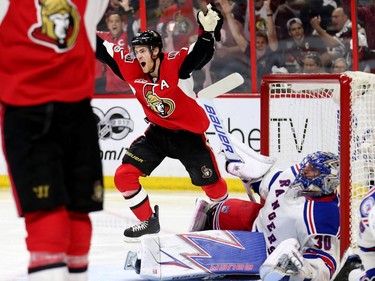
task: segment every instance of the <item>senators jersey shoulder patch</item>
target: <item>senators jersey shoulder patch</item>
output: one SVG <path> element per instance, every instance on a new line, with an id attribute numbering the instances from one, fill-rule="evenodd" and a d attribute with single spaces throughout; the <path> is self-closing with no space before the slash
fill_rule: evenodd
<path id="1" fill-rule="evenodd" d="M 179 53 L 179 51 L 171 51 L 173 52 L 169 52 L 167 58 L 170 59 L 175 59 Z"/>
<path id="2" fill-rule="evenodd" d="M 130 53 L 126 55 L 124 61 L 126 62 L 133 63 L 135 59 L 135 56 L 134 56 Z"/>
<path id="3" fill-rule="evenodd" d="M 122 52 L 124 49 L 122 46 L 116 45 L 115 45 L 113 49 L 114 52 Z"/>

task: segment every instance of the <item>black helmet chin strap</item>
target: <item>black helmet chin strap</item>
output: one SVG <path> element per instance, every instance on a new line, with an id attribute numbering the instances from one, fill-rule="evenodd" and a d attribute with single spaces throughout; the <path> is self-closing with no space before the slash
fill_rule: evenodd
<path id="1" fill-rule="evenodd" d="M 154 64 L 152 68 L 149 72 L 149 74 L 154 72 L 156 67 L 156 59 L 153 59 Z"/>
<path id="2" fill-rule="evenodd" d="M 154 59 L 152 59 L 154 64 L 153 65 L 152 69 L 147 73 L 149 74 L 155 71 L 156 65 L 156 60 L 158 57 L 158 56 Z M 153 53 L 154 46 L 150 46 L 151 56 Z"/>

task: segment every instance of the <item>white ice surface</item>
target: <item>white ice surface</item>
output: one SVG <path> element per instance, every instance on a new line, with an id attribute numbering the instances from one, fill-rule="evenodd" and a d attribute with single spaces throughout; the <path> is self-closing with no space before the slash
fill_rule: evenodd
<path id="1" fill-rule="evenodd" d="M 138 222 L 125 201 L 117 191 L 107 191 L 105 195 L 105 202 L 104 211 L 92 213 L 91 216 L 93 224 L 93 233 L 92 244 L 89 259 L 89 281 L 131 281 L 142 280 L 134 271 L 124 271 L 124 263 L 128 251 L 136 251 L 139 245 L 138 243 L 126 243 L 123 239 L 123 233 L 124 229 Z M 0 281 L 27 281 L 27 276 L 28 252 L 27 252 L 24 239 L 26 235 L 23 219 L 18 217 L 16 209 L 10 189 L 0 189 Z M 190 221 L 190 217 L 193 210 L 195 199 L 198 197 L 206 198 L 202 190 L 197 187 L 197 192 L 151 191 L 149 193 L 151 204 L 160 206 L 160 214 L 161 234 L 179 233 L 187 231 Z M 245 192 L 244 194 L 231 194 L 231 197 L 242 198 L 247 199 Z"/>

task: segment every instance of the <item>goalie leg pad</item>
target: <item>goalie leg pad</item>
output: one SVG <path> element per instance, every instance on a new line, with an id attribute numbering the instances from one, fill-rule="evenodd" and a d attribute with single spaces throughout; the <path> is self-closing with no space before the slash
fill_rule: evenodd
<path id="1" fill-rule="evenodd" d="M 253 276 L 258 274 L 260 265 L 264 262 L 266 256 L 264 234 L 256 232 L 208 230 L 200 232 L 163 235 L 146 235 L 141 237 L 141 256 L 137 253 L 138 259 L 141 257 L 140 277 L 149 280 L 201 280 L 200 278 L 214 279 L 216 277 L 222 279 L 223 275 L 248 275 Z M 202 247 L 205 253 L 202 257 Z"/>

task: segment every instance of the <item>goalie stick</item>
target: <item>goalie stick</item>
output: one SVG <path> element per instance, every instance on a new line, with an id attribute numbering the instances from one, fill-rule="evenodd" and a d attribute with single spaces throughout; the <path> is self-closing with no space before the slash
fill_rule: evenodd
<path id="1" fill-rule="evenodd" d="M 216 97 L 220 95 L 224 94 L 236 88 L 244 83 L 244 80 L 242 76 L 238 73 L 233 73 L 229 75 L 209 86 L 205 88 L 198 92 L 198 98 L 203 98 L 211 100 Z"/>
<path id="2" fill-rule="evenodd" d="M 198 92 L 199 101 L 208 116 L 223 147 L 223 151 L 228 161 L 235 162 L 243 162 L 242 160 L 236 152 L 234 147 L 231 142 L 226 131 L 226 130 L 222 124 L 221 119 L 216 109 L 212 100 L 216 97 L 220 95 L 224 94 L 232 90 L 241 85 L 244 81 L 243 77 L 238 73 L 233 73 L 213 84 L 205 88 Z"/>
<path id="3" fill-rule="evenodd" d="M 228 161 L 233 162 L 243 162 L 243 159 L 238 155 L 232 142 L 225 128 L 222 123 L 221 119 L 217 111 L 213 102 L 213 98 L 226 93 L 230 91 L 243 84 L 244 80 L 242 76 L 238 73 L 232 73 L 215 83 L 205 88 L 198 92 L 198 98 L 199 102 L 205 111 L 208 116 L 221 143 L 223 147 L 223 152 Z M 256 201 L 252 192 L 251 188 L 247 186 L 244 182 L 242 182 L 248 196 L 250 200 L 254 202 Z"/>

